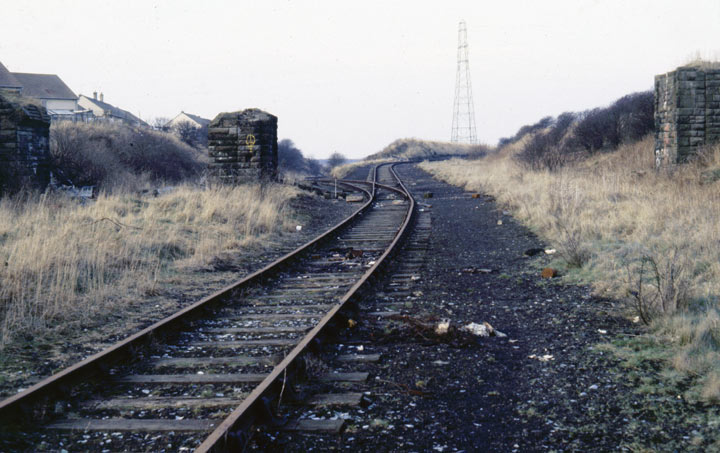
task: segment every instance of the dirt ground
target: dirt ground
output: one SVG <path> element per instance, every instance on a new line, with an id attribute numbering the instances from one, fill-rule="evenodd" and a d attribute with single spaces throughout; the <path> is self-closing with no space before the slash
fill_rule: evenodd
<path id="1" fill-rule="evenodd" d="M 367 406 L 336 410 L 297 410 L 289 416 L 346 419 L 347 429 L 341 437 L 261 431 L 255 438 L 254 449 L 272 451 L 486 451 L 491 452 L 566 451 L 716 451 L 717 409 L 687 403 L 680 395 L 663 393 L 656 362 L 623 364 L 601 345 L 637 336 L 640 327 L 629 320 L 620 302 L 593 297 L 589 288 L 540 277 L 551 256 L 544 253 L 545 244 L 506 214 L 488 196 L 474 197 L 458 188 L 441 183 L 415 167 L 407 165 L 399 167 L 400 175 L 411 183 L 410 188 L 432 216 L 432 229 L 424 263 L 411 295 L 394 298 L 387 292 L 389 279 L 380 283 L 375 297 L 367 298 L 362 306 L 369 311 L 401 308 L 402 316 L 390 320 L 365 316 L 321 357 L 333 370 L 370 372 L 369 382 L 348 389 L 365 392 Z M 342 369 L 331 360 L 335 354 L 361 350 L 363 354 L 381 353 L 381 361 Z M 456 329 L 470 323 L 488 322 L 505 336 L 477 337 Z M 450 333 L 441 336 L 422 326 L 436 326 L 442 319 L 450 321 Z M 535 248 L 543 251 L 529 258 L 525 252 Z M 409 255 L 400 253 L 398 264 Z M 365 177 L 360 169 L 353 177 Z M 421 197 L 431 191 L 432 198 Z"/>

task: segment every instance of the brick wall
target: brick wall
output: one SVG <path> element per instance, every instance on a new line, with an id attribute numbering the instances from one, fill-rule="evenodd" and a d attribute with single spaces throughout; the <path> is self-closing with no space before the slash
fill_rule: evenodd
<path id="1" fill-rule="evenodd" d="M 210 159 L 209 168 L 209 177 L 211 181 L 233 184 L 263 180 L 274 180 L 277 175 L 278 152 L 277 141 L 277 117 L 258 109 L 248 109 L 242 111 L 219 114 L 210 124 L 208 130 L 208 147 Z"/>

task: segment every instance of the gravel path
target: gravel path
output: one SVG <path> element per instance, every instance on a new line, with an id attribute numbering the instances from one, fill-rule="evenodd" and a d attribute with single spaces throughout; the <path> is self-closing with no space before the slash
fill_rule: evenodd
<path id="1" fill-rule="evenodd" d="M 400 309 L 404 316 L 389 321 L 363 317 L 351 335 L 339 340 L 341 352 L 360 344 L 365 353 L 381 353 L 382 361 L 354 369 L 371 372 L 371 381 L 363 388 L 352 389 L 369 392 L 371 403 L 367 408 L 324 414 L 346 418 L 349 426 L 341 439 L 314 435 L 260 434 L 254 448 L 293 451 L 347 450 L 352 451 L 614 451 L 633 446 L 634 437 L 651 435 L 652 425 L 645 421 L 629 430 L 629 418 L 637 418 L 637 401 L 616 362 L 596 346 L 619 336 L 637 334 L 637 326 L 618 316 L 610 301 L 594 298 L 587 287 L 562 285 L 557 279 L 542 279 L 541 270 L 551 258 L 543 253 L 530 258 L 523 253 L 531 248 L 544 248 L 543 242 L 504 213 L 487 197 L 475 198 L 458 188 L 439 182 L 414 166 L 404 165 L 398 169 L 419 201 L 431 205 L 423 208 L 432 218 L 432 228 L 424 265 L 410 295 L 394 297 L 388 291 L 388 280 L 377 289 L 380 294 L 365 301 L 366 310 Z M 480 338 L 454 329 L 472 322 L 487 322 L 507 336 Z M 418 323 L 434 326 L 444 318 L 450 321 L 450 334 L 438 336 Z M 405 251 L 398 258 L 399 263 L 408 256 Z M 360 169 L 354 177 L 364 177 Z M 432 198 L 421 197 L 431 191 Z"/>

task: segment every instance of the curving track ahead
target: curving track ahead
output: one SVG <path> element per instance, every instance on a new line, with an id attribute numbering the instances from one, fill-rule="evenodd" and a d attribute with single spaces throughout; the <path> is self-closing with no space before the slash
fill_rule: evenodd
<path id="1" fill-rule="evenodd" d="M 310 420 L 279 420 L 272 409 L 279 396 L 291 400 L 296 383 L 305 376 L 306 353 L 331 337 L 333 332 L 347 325 L 347 314 L 356 309 L 354 303 L 393 252 L 410 225 L 415 203 L 389 164 L 374 168 L 368 181 L 341 182 L 347 189 L 365 193 L 367 202 L 350 217 L 317 238 L 257 272 L 77 364 L 0 403 L 1 448 L 36 449 L 39 442 L 51 449 L 67 447 L 101 451 L 108 448 L 129 450 L 192 449 L 199 451 L 236 451 L 244 448 L 255 424 L 281 424 L 297 430 L 340 429 Z M 358 373 L 334 374 L 327 379 L 358 379 Z M 343 395 L 314 395 L 320 399 L 339 398 Z"/>

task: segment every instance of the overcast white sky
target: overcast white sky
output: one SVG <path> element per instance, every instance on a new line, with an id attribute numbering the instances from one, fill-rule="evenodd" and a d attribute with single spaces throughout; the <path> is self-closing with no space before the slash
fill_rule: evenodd
<path id="1" fill-rule="evenodd" d="M 720 0 L 627 0 L 359 1 L 267 1 L 36 0 L 5 2 L 0 9 L 0 61 L 13 72 L 57 73 L 77 95 L 103 91 L 105 100 L 147 119 L 174 116 L 182 110 L 212 119 L 219 112 L 258 107 L 279 116 L 279 138 L 292 138 L 305 153 L 321 159 L 336 150 L 356 159 L 377 151 L 398 137 L 450 140 L 455 79 L 458 21 L 466 20 L 478 138 L 489 144 L 544 116 L 605 105 L 624 94 L 652 88 L 653 75 L 671 70 L 698 53 L 707 58 L 720 57 Z"/>

